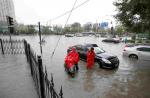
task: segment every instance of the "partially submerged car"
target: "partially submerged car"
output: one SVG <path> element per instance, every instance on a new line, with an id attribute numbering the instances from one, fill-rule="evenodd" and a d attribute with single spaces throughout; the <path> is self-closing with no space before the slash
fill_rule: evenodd
<path id="1" fill-rule="evenodd" d="M 86 55 L 89 48 L 93 47 L 94 49 L 95 54 L 96 54 L 95 58 L 95 62 L 97 62 L 98 63 L 100 68 L 118 68 L 119 66 L 119 61 L 118 57 L 107 52 L 101 48 L 97 46 L 99 45 L 96 44 L 86 44 L 82 45 L 75 45 L 73 46 L 68 48 L 67 51 L 67 52 L 71 51 L 71 49 L 72 47 L 76 47 L 77 52 L 79 53 L 80 59 L 86 61 L 86 57 L 87 59 Z"/>
<path id="2" fill-rule="evenodd" d="M 106 42 L 113 43 L 120 43 L 120 39 L 118 38 L 107 38 L 103 40 L 102 41 L 102 42 Z"/>

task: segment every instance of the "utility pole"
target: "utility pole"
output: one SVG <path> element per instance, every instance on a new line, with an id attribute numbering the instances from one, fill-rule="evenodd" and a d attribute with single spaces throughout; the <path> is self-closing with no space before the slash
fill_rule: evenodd
<path id="1" fill-rule="evenodd" d="M 96 33 L 98 33 L 98 23 L 96 18 Z"/>
<path id="2" fill-rule="evenodd" d="M 41 29 L 40 22 L 38 22 L 39 29 L 39 33 L 40 45 L 40 51 L 42 55 L 42 51 L 41 38 Z"/>
<path id="3" fill-rule="evenodd" d="M 79 23 L 78 25 L 78 34 L 79 32 Z"/>

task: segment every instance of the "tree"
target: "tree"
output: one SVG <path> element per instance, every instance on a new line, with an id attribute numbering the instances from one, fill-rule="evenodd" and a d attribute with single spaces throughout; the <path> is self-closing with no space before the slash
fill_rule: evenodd
<path id="1" fill-rule="evenodd" d="M 32 34 L 36 33 L 35 26 L 33 25 L 27 25 L 28 29 L 28 33 L 31 34 Z"/>
<path id="2" fill-rule="evenodd" d="M 71 27 L 70 26 L 66 26 L 65 28 L 64 26 L 64 32 L 66 33 L 71 32 Z"/>
<path id="3" fill-rule="evenodd" d="M 115 28 L 115 33 L 121 35 L 126 31 L 126 28 L 125 27 L 121 25 L 117 25 Z"/>
<path id="4" fill-rule="evenodd" d="M 98 23 L 94 23 L 93 26 L 93 30 L 94 32 L 98 32 Z"/>
<path id="5" fill-rule="evenodd" d="M 93 23 L 89 22 L 85 24 L 84 25 L 84 30 L 85 32 L 89 32 L 92 31 L 92 24 Z"/>
<path id="6" fill-rule="evenodd" d="M 71 31 L 75 33 L 76 32 L 80 32 L 81 30 L 81 24 L 77 22 L 76 22 L 72 24 L 71 27 Z"/>
<path id="7" fill-rule="evenodd" d="M 105 34 L 109 32 L 111 32 L 111 30 L 107 28 L 106 29 L 104 28 L 100 28 L 98 31 L 101 33 L 105 33 Z"/>
<path id="8" fill-rule="evenodd" d="M 47 34 L 49 34 L 51 31 L 49 26 L 43 26 L 42 29 L 42 33 Z"/>
<path id="9" fill-rule="evenodd" d="M 115 16 L 117 20 L 118 20 L 126 27 L 127 27 L 128 30 L 134 32 L 150 32 L 150 0 L 116 0 L 118 1 L 114 2 L 114 4 L 117 8 L 118 12 L 119 13 Z"/>
<path id="10" fill-rule="evenodd" d="M 26 25 L 22 24 L 17 24 L 16 28 L 16 32 L 20 33 L 18 34 L 27 33 L 28 31 L 28 27 Z"/>
<path id="11" fill-rule="evenodd" d="M 53 26 L 53 32 L 57 34 L 62 34 L 63 29 L 62 26 L 58 25 L 54 25 L 56 26 Z"/>

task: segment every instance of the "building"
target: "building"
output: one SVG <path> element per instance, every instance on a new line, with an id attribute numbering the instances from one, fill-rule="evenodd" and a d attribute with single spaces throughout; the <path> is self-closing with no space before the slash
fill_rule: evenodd
<path id="1" fill-rule="evenodd" d="M 8 32 L 7 21 L 6 16 L 9 16 L 13 18 L 14 20 L 15 18 L 15 14 L 13 0 L 0 0 L 0 33 L 4 32 Z"/>

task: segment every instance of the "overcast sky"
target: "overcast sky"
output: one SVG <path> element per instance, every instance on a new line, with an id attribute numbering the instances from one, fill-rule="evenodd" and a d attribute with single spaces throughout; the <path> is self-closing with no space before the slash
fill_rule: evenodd
<path id="1" fill-rule="evenodd" d="M 62 17 L 57 19 L 50 22 L 50 20 L 66 12 L 67 11 L 71 10 L 75 1 L 76 0 L 13 0 L 14 2 L 15 9 L 16 19 L 19 23 L 30 24 L 37 24 L 37 22 L 41 21 L 41 24 L 60 24 L 64 25 L 67 19 L 68 15 L 68 14 Z M 79 22 L 82 24 L 86 23 L 87 22 L 93 22 L 91 23 L 106 21 L 110 22 L 110 20 L 113 20 L 111 15 L 113 15 L 117 12 L 115 12 L 115 6 L 113 5 L 113 1 L 115 0 L 89 0 L 89 1 L 80 7 L 74 10 L 71 15 L 69 19 L 68 24 L 74 23 L 75 22 Z M 76 6 L 86 1 L 87 0 L 77 0 Z"/>

